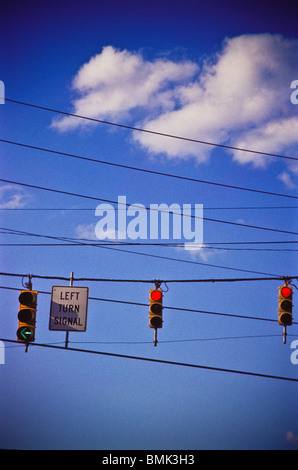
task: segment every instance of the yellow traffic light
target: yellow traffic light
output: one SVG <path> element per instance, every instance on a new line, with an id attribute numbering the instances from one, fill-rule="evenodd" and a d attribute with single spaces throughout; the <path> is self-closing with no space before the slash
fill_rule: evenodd
<path id="1" fill-rule="evenodd" d="M 157 329 L 158 328 L 162 328 L 162 312 L 163 306 L 162 308 L 163 293 L 162 289 L 152 289 L 154 290 L 149 290 L 149 327 Z"/>
<path id="2" fill-rule="evenodd" d="M 21 290 L 19 297 L 19 303 L 20 303 L 18 315 L 18 326 L 17 335 L 18 341 L 27 343 L 35 340 L 36 311 L 37 309 L 37 297 L 38 291 L 26 290 Z"/>
<path id="3" fill-rule="evenodd" d="M 279 289 L 279 294 L 278 301 L 279 305 L 278 312 L 278 323 L 281 325 L 285 326 L 292 325 L 292 309 L 293 305 L 292 301 L 293 297 L 293 292 L 292 287 L 286 284 L 284 286 L 280 286 Z"/>

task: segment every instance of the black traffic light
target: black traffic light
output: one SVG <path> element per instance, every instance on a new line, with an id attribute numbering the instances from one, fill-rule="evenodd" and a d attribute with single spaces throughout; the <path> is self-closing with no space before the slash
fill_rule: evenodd
<path id="1" fill-rule="evenodd" d="M 18 341 L 27 343 L 35 340 L 36 311 L 37 305 L 37 297 L 38 291 L 26 290 L 21 290 L 19 297 L 19 303 L 20 303 L 18 315 L 18 321 L 19 319 L 17 334 Z"/>
<path id="2" fill-rule="evenodd" d="M 162 328 L 162 309 L 163 309 L 162 305 L 163 293 L 162 289 L 152 289 L 154 290 L 149 290 L 149 327 L 157 329 L 158 328 Z"/>
<path id="3" fill-rule="evenodd" d="M 286 284 L 284 286 L 280 286 L 279 289 L 279 295 L 278 300 L 279 304 L 278 313 L 278 323 L 281 325 L 285 326 L 292 325 L 292 309 L 293 305 L 292 301 L 293 295 L 292 287 Z"/>

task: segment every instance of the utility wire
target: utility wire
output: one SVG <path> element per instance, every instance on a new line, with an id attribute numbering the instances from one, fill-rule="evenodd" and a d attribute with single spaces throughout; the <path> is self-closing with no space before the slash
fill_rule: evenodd
<path id="1" fill-rule="evenodd" d="M 133 246 L 142 247 L 146 246 L 171 247 L 185 248 L 185 242 L 132 242 L 108 240 L 104 241 L 94 241 L 94 239 L 67 237 L 61 237 L 45 235 L 11 229 L 3 227 L 0 227 L 0 234 L 14 235 L 19 236 L 25 236 L 51 239 L 64 241 L 61 243 L 0 243 L 0 246 L 11 247 L 23 246 L 50 247 L 70 246 L 83 247 L 85 246 L 98 247 L 102 248 L 110 245 L 111 247 L 118 246 Z M 222 250 L 229 251 L 259 251 L 263 252 L 267 251 L 274 252 L 297 252 L 298 249 L 282 248 L 234 248 L 218 245 L 238 245 L 273 244 L 296 244 L 298 241 L 268 241 L 260 242 L 256 241 L 257 242 L 204 242 L 200 249 Z M 142 253 L 123 250 L 129 253 L 141 254 Z M 178 261 L 174 258 L 170 258 L 164 258 Z M 258 273 L 261 274 L 269 274 L 267 273 Z"/>
<path id="2" fill-rule="evenodd" d="M 64 242 L 66 243 L 0 243 L 0 247 L 83 247 L 87 246 L 100 247 L 104 247 L 108 244 L 104 243 L 97 243 L 95 242 L 86 244 L 84 243 L 70 243 Z M 209 249 L 227 251 L 242 251 L 265 252 L 298 252 L 298 249 L 286 249 L 264 248 L 234 248 L 222 247 L 204 246 L 199 249 Z M 183 247 L 183 244 L 166 244 L 137 244 L 137 246 L 172 246 Z M 116 246 L 123 245 L 125 246 L 134 245 L 133 243 L 115 243 Z M 250 272 L 257 272 L 255 271 L 244 270 Z M 241 269 L 235 268 L 237 270 Z"/>
<path id="3" fill-rule="evenodd" d="M 86 195 L 49 188 L 39 186 L 25 183 L 18 182 L 1 178 L 0 181 L 7 183 L 18 185 L 35 189 L 56 193 L 61 194 L 93 200 L 100 201 L 112 204 L 118 204 L 118 202 L 111 200 Z M 193 215 L 187 215 L 188 217 L 201 219 L 207 221 L 225 224 L 243 227 L 256 229 L 274 232 L 290 234 L 294 235 L 298 235 L 298 232 L 295 232 L 258 226 L 246 224 L 242 224 L 237 222 L 226 221 L 217 219 L 213 219 L 205 217 L 200 217 Z M 120 203 L 122 205 L 129 207 L 133 207 L 137 209 L 144 210 L 153 210 L 159 212 L 163 212 L 167 213 L 171 212 L 160 209 L 150 208 L 152 207 L 139 206 L 138 204 Z M 181 214 L 176 213 L 172 211 L 173 215 L 177 215 L 181 216 Z M 292 196 L 298 199 L 298 196 Z"/>
<path id="4" fill-rule="evenodd" d="M 210 341 L 232 340 L 243 339 L 253 339 L 276 338 L 280 338 L 280 334 L 267 334 L 263 335 L 248 335 L 236 336 L 220 337 L 198 338 L 183 339 L 165 340 L 158 340 L 158 344 L 181 343 L 209 342 Z M 69 341 L 69 344 L 89 344 L 112 345 L 151 345 L 153 341 Z M 17 348 L 21 348 L 25 345 L 19 342 L 16 346 L 6 346 L 6 349 Z M 65 341 L 45 343 L 44 344 L 56 345 L 54 344 L 65 344 Z M 294 337 L 297 335 L 291 334 L 287 334 L 287 337 Z"/>
<path id="5" fill-rule="evenodd" d="M 173 261 L 182 262 L 211 267 L 214 267 L 220 269 L 224 269 L 242 272 L 246 272 L 256 274 L 271 275 L 280 276 L 276 274 L 262 272 L 240 268 L 234 268 L 234 267 L 218 265 L 204 262 L 193 261 L 189 260 L 180 260 L 180 259 L 145 253 L 141 253 L 134 251 L 130 250 L 118 249 L 111 245 L 109 246 L 98 244 L 92 244 L 84 242 L 77 241 L 73 239 L 68 239 L 64 237 L 58 237 L 35 234 L 10 229 L 6 229 L 0 226 L 0 229 L 8 230 L 10 234 L 25 235 L 34 236 L 44 238 L 48 238 L 57 240 L 61 240 L 65 243 L 65 240 L 70 240 L 74 241 L 74 244 L 80 246 L 87 246 L 89 245 L 93 247 L 107 249 L 140 255 Z"/>
<path id="6" fill-rule="evenodd" d="M 209 142 L 201 140 L 189 138 L 171 134 L 154 131 L 150 130 L 121 124 L 98 119 L 67 112 L 37 105 L 34 105 L 30 103 L 9 99 L 5 97 L 5 100 L 12 103 L 19 104 L 38 109 L 49 111 L 55 113 L 87 120 L 100 123 L 131 130 L 146 133 L 165 137 L 180 140 L 197 143 L 210 146 L 217 147 L 239 151 L 250 153 L 281 158 L 286 159 L 294 160 L 298 160 L 298 158 L 294 157 L 287 156 L 279 154 L 275 154 L 267 152 L 263 152 L 255 150 L 242 148 L 238 147 Z"/>
<path id="7" fill-rule="evenodd" d="M 70 347 L 66 348 L 61 346 L 47 344 L 37 343 L 28 343 L 35 347 L 42 347 L 56 349 L 60 350 L 77 352 L 86 353 L 105 356 L 112 357 L 129 359 L 163 364 L 194 368 L 208 370 L 252 376 L 265 378 L 269 378 L 279 380 L 298 382 L 298 379 L 287 377 L 245 371 L 214 367 L 202 365 L 186 363 L 143 357 L 112 353 L 103 352 L 99 351 L 82 349 Z M 0 338 L 0 340 L 4 342 L 15 343 L 19 343 L 19 341 Z"/>
<path id="8" fill-rule="evenodd" d="M 57 237 L 18 231 L 12 229 L 2 228 L 0 226 L 0 234 L 4 234 L 22 236 L 30 236 L 44 238 L 50 238 L 63 241 L 63 243 L 0 243 L 0 246 L 5 247 L 62 247 L 60 246 L 83 247 L 88 246 L 101 248 L 108 246 L 114 247 L 115 246 L 130 246 L 145 247 L 149 246 L 160 247 L 168 247 L 185 248 L 185 242 L 154 242 L 150 243 L 136 242 L 124 242 L 126 241 L 116 242 L 112 240 L 100 241 L 95 241 L 91 239 L 68 237 Z M 297 252 L 298 249 L 284 248 L 233 248 L 225 246 L 219 246 L 217 245 L 237 244 L 237 242 L 227 242 L 220 243 L 220 242 L 211 243 L 204 242 L 200 249 L 205 250 L 212 249 L 210 250 L 237 251 L 280 252 Z M 267 243 L 273 244 L 276 243 L 281 243 L 286 244 L 292 242 L 283 242 L 247 242 L 248 244 Z M 246 242 L 238 242 L 241 244 L 246 244 Z M 291 243 L 298 243 L 294 241 Z M 178 259 L 172 258 L 174 260 Z"/>
<path id="9" fill-rule="evenodd" d="M 92 282 L 108 282 L 131 283 L 146 283 L 155 284 L 157 280 L 160 284 L 175 283 L 202 283 L 209 282 L 213 283 L 218 282 L 236 282 L 259 281 L 275 281 L 279 280 L 286 281 L 297 280 L 298 276 L 293 275 L 289 276 L 262 277 L 246 278 L 227 278 L 219 279 L 221 278 L 199 279 L 166 279 L 161 280 L 151 279 L 144 280 L 136 279 L 94 278 L 85 277 L 79 278 L 73 277 L 73 280 L 79 282 L 87 281 Z M 44 275 L 30 274 L 31 278 L 53 280 L 62 280 L 69 281 L 69 277 Z M 23 274 L 17 273 L 12 273 L 0 272 L 0 275 L 14 277 L 28 277 L 28 273 Z"/>
<path id="10" fill-rule="evenodd" d="M 204 206 L 204 211 L 209 210 L 254 210 L 287 209 L 298 209 L 298 206 L 242 206 L 236 207 L 238 206 L 230 207 L 208 207 Z M 0 210 L 7 211 L 90 211 L 94 212 L 94 208 L 32 208 L 16 207 L 12 208 L 8 207 L 0 207 Z M 106 209 L 106 211 L 113 210 L 113 211 L 124 210 L 124 211 L 127 209 L 119 209 L 116 207 L 112 209 Z"/>
<path id="11" fill-rule="evenodd" d="M 136 167 L 96 159 L 68 153 L 26 144 L 18 142 L 1 139 L 0 138 L 0 142 L 11 144 L 23 147 L 50 153 L 77 159 L 118 167 L 141 172 L 149 173 L 161 176 L 169 177 L 183 180 L 212 185 L 233 189 L 241 190 L 270 195 L 289 198 L 298 199 L 298 196 L 288 195 L 272 192 L 237 186 L 197 179 L 163 172 Z"/>
<path id="12" fill-rule="evenodd" d="M 143 242 L 125 242 L 124 240 L 120 242 L 109 239 L 102 242 L 98 242 L 93 239 L 80 237 L 81 238 L 73 237 L 62 237 L 38 234 L 4 227 L 0 227 L 0 234 L 5 234 L 21 236 L 29 236 L 53 239 L 64 241 L 69 241 L 78 242 L 79 245 L 84 245 L 86 241 L 92 246 L 118 245 L 129 246 L 151 246 L 180 247 L 184 247 L 184 242 L 149 242 L 151 243 Z M 202 249 L 206 248 L 219 249 L 219 245 L 247 245 L 290 244 L 297 244 L 298 240 L 296 241 L 286 241 L 247 241 L 225 242 L 204 242 L 202 247 Z"/>
<path id="13" fill-rule="evenodd" d="M 199 338 L 185 339 L 163 340 L 158 340 L 158 344 L 179 343 L 204 342 L 214 341 L 229 340 L 246 339 L 271 338 L 275 337 L 276 338 L 280 338 L 280 334 L 266 334 L 264 335 L 249 335 L 237 336 L 219 337 Z M 72 341 L 68 343 L 71 344 L 114 344 L 121 345 L 142 344 L 152 344 L 152 341 Z M 296 335 L 292 334 L 287 334 L 287 337 L 296 337 Z M 66 341 L 62 341 L 57 344 L 64 344 Z M 48 343 L 51 344 L 55 344 L 57 343 Z"/>

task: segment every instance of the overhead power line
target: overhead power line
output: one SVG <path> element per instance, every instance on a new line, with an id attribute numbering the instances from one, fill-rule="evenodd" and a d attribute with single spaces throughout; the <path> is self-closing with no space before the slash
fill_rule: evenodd
<path id="1" fill-rule="evenodd" d="M 280 334 L 268 334 L 264 335 L 252 335 L 232 336 L 218 337 L 198 338 L 194 338 L 166 340 L 158 340 L 158 344 L 181 343 L 209 342 L 210 341 L 232 340 L 245 339 L 253 339 L 276 338 L 280 338 Z M 144 344 L 152 344 L 152 341 L 72 341 L 68 344 L 112 344 L 121 345 Z M 296 334 L 287 334 L 287 337 L 296 337 Z M 62 341 L 61 342 L 49 343 L 50 344 L 63 344 L 66 342 Z M 18 347 L 23 347 L 20 343 Z"/>
<path id="2" fill-rule="evenodd" d="M 196 338 L 165 340 L 158 340 L 158 344 L 181 343 L 191 343 L 200 342 L 219 341 L 224 340 L 253 339 L 276 338 L 280 338 L 280 334 L 268 334 L 264 335 L 246 335 L 238 336 L 218 337 L 200 338 Z M 68 344 L 89 344 L 112 345 L 144 345 L 146 344 L 150 345 L 153 343 L 150 341 L 72 341 Z M 13 348 L 21 348 L 25 345 L 19 343 L 15 346 L 6 346 L 6 349 Z M 61 341 L 57 342 L 44 343 L 47 344 L 53 345 L 58 344 L 65 344 L 65 341 Z M 287 337 L 295 337 L 295 335 L 291 334 L 287 334 Z"/>
<path id="3" fill-rule="evenodd" d="M 235 282 L 258 281 L 275 281 L 279 280 L 286 281 L 297 280 L 298 276 L 294 275 L 288 276 L 263 277 L 245 278 L 225 278 L 195 279 L 146 279 L 148 280 L 142 279 L 126 279 L 104 278 L 97 278 L 83 277 L 79 278 L 73 277 L 73 281 L 80 282 L 86 281 L 95 282 L 108 282 L 131 283 L 149 283 L 151 284 L 157 281 L 161 284 L 174 283 L 202 283 L 209 282 L 213 283 L 218 282 Z M 30 278 L 53 280 L 62 280 L 69 281 L 69 277 L 44 275 L 30 274 Z M 17 273 L 10 273 L 0 272 L 0 275 L 6 276 L 17 277 L 22 277 L 20 278 L 28 277 L 28 273 L 23 274 Z"/>
<path id="4" fill-rule="evenodd" d="M 95 239 L 82 238 L 55 236 L 45 235 L 12 229 L 4 227 L 0 227 L 0 234 L 4 234 L 25 236 L 29 236 L 45 238 L 53 239 L 57 240 L 78 242 L 79 245 L 86 245 L 82 242 L 88 242 L 92 246 L 97 246 L 114 245 L 114 240 L 108 240 L 103 243 L 97 242 L 93 240 Z M 293 244 L 297 244 L 298 241 L 246 241 L 224 242 L 204 242 L 204 245 L 207 245 L 206 248 L 219 249 L 219 245 L 256 245 Z M 120 245 L 147 246 L 184 246 L 183 242 L 155 242 L 149 243 L 131 242 L 127 243 L 124 241 L 120 243 Z"/>
<path id="5" fill-rule="evenodd" d="M 95 241 L 92 239 L 69 237 L 64 237 L 45 235 L 22 231 L 1 227 L 0 228 L 0 234 L 14 235 L 18 236 L 43 238 L 63 241 L 63 243 L 0 243 L 0 246 L 7 247 L 86 247 L 86 246 L 102 248 L 109 247 L 125 246 L 146 247 L 177 247 L 184 248 L 185 245 L 183 241 L 179 242 L 132 242 L 108 240 L 99 241 Z M 240 251 L 283 252 L 297 252 L 298 249 L 284 248 L 255 248 L 241 247 L 243 248 L 227 247 L 226 245 L 239 245 L 272 244 L 283 244 L 298 243 L 298 241 L 278 241 L 276 242 L 216 242 L 212 243 L 204 242 L 203 246 L 200 246 L 200 250 L 207 250 Z M 128 253 L 142 254 L 139 252 L 125 251 Z M 165 257 L 168 259 L 183 261 L 175 258 Z M 252 271 L 251 272 L 261 274 L 269 274 Z M 205 263 L 198 263 L 204 265 Z M 237 268 L 232 269 L 241 270 Z M 156 257 L 161 257 L 157 255 Z"/>
<path id="6" fill-rule="evenodd" d="M 78 247 L 86 247 L 86 246 L 102 248 L 109 247 L 125 246 L 147 247 L 177 247 L 184 248 L 185 245 L 183 241 L 179 242 L 132 242 L 108 240 L 98 241 L 92 239 L 69 237 L 64 237 L 45 235 L 11 229 L 4 227 L 0 227 L 0 234 L 14 235 L 19 236 L 43 238 L 63 241 L 63 243 L 0 243 L 0 246 L 7 247 L 30 247 L 61 247 L 65 246 Z M 297 252 L 298 249 L 284 248 L 255 248 L 241 247 L 243 248 L 228 247 L 225 245 L 241 245 L 280 244 L 296 244 L 298 241 L 279 241 L 273 242 L 266 241 L 262 242 L 206 242 L 199 248 L 204 250 L 208 249 L 213 250 L 236 251 L 287 252 Z M 175 258 L 165 257 L 167 259 L 183 261 Z M 139 252 L 125 251 L 129 253 L 143 254 Z M 269 274 L 253 271 L 247 271 L 262 274 Z M 197 263 L 200 264 L 209 265 L 205 263 Z M 155 255 L 159 258 L 161 256 Z M 241 270 L 237 268 L 232 269 Z"/>
<path id="7" fill-rule="evenodd" d="M 0 247 L 83 247 L 87 246 L 100 247 L 106 247 L 107 243 L 99 243 L 95 242 L 91 243 L 74 243 L 76 242 L 69 243 L 66 242 L 62 243 L 0 243 Z M 297 252 L 298 249 L 285 249 L 263 248 L 234 248 L 222 247 L 204 246 L 200 249 L 207 249 L 229 251 L 243 251 L 266 252 Z M 121 245 L 128 246 L 134 245 L 139 246 L 157 246 L 161 247 L 172 246 L 182 247 L 184 245 L 182 243 L 178 244 L 165 244 L 161 243 L 149 244 L 120 243 L 119 243 L 113 244 L 120 247 Z M 244 270 L 247 272 L 255 272 L 257 271 L 252 271 Z M 241 269 L 235 268 L 237 270 Z M 224 268 L 228 269 L 227 267 Z"/>
<path id="8" fill-rule="evenodd" d="M 201 262 L 182 259 L 152 254 L 131 250 L 126 250 L 123 248 L 118 248 L 110 244 L 103 245 L 86 243 L 86 241 L 77 241 L 76 239 L 70 238 L 53 236 L 36 234 L 0 227 L 0 230 L 4 230 L 6 231 L 1 233 L 6 233 L 14 235 L 19 235 L 30 236 L 60 240 L 64 241 L 69 240 L 74 241 L 74 244 L 78 246 L 91 246 L 95 248 L 105 249 L 143 256 L 177 262 L 204 266 L 209 267 L 213 267 L 221 269 L 230 270 L 241 272 L 246 272 L 256 274 L 268 275 L 272 275 L 279 276 L 274 273 L 268 273 L 240 268 L 235 268 L 235 267 L 219 265 L 212 263 Z"/>
<path id="9" fill-rule="evenodd" d="M 18 142 L 1 139 L 0 138 L 0 142 L 11 144 L 23 147 L 41 151 L 77 159 L 103 164 L 126 169 L 148 173 L 156 175 L 179 179 L 182 180 L 212 185 L 233 189 L 247 191 L 264 194 L 276 196 L 289 198 L 298 199 L 298 196 L 289 195 L 250 188 L 209 181 L 177 175 L 163 172 L 136 167 L 126 165 L 112 162 L 109 162 L 79 155 L 58 151 L 41 147 L 35 146 L 30 145 Z"/>
<path id="10" fill-rule="evenodd" d="M 17 235 L 30 236 L 49 239 L 60 240 L 64 242 L 62 246 L 67 245 L 66 241 L 70 241 L 71 246 L 90 246 L 94 248 L 109 249 L 114 251 L 118 251 L 136 255 L 143 256 L 152 257 L 158 259 L 164 259 L 169 261 L 182 262 L 190 264 L 199 265 L 207 267 L 215 267 L 215 268 L 249 273 L 253 274 L 272 275 L 279 276 L 278 274 L 240 268 L 233 267 L 224 265 L 219 265 L 212 263 L 203 262 L 187 260 L 183 260 L 176 258 L 146 253 L 141 253 L 137 251 L 131 250 L 126 250 L 122 248 L 116 248 L 113 243 L 89 243 L 88 240 L 82 241 L 79 239 L 70 238 L 53 236 L 37 234 L 0 227 L 0 229 L 5 231 L 0 233 L 5 233 L 13 235 Z M 173 246 L 168 244 L 166 245 L 162 244 L 159 246 Z M 14 244 L 21 246 L 25 246 L 25 244 Z M 146 246 L 145 244 L 135 245 L 138 246 Z M 58 246 L 60 244 L 55 243 L 54 245 Z M 9 247 L 9 244 L 5 245 Z M 14 246 L 11 243 L 10 246 Z M 39 246 L 43 246 L 40 243 Z M 123 244 L 121 242 L 120 246 Z M 29 246 L 31 244 L 26 244 Z"/>
<path id="11" fill-rule="evenodd" d="M 118 202 L 116 201 L 106 199 L 93 196 L 84 195 L 67 191 L 50 188 L 43 187 L 41 186 L 4 179 L 1 178 L 0 181 L 11 184 L 19 185 L 25 187 L 66 195 L 87 199 L 99 201 L 112 204 L 118 204 Z M 203 219 L 204 221 L 208 221 L 213 222 L 231 225 L 262 230 L 274 232 L 290 234 L 294 235 L 298 235 L 298 232 L 287 231 L 285 230 L 275 229 L 267 227 L 263 227 L 235 222 L 227 221 L 216 219 L 204 217 L 203 218 L 193 215 L 184 215 L 192 218 Z M 170 211 L 155 208 L 140 206 L 137 204 L 122 203 L 120 204 L 129 207 L 133 207 L 137 209 L 161 212 L 169 213 Z M 171 212 L 175 215 L 181 215 L 174 212 Z"/>
<path id="12" fill-rule="evenodd" d="M 293 209 L 298 209 L 298 206 L 251 206 L 217 207 L 208 207 L 204 206 L 204 211 L 209 210 L 260 210 Z M 94 212 L 94 208 L 58 208 L 60 207 L 54 208 L 44 208 L 12 207 L 0 207 L 0 210 L 5 211 L 90 211 Z M 116 211 L 119 210 L 127 210 L 125 209 L 118 209 L 117 207 L 112 209 Z M 106 210 L 109 211 L 108 207 Z"/>
<path id="13" fill-rule="evenodd" d="M 99 351 L 82 349 L 70 347 L 66 348 L 64 347 L 51 344 L 34 343 L 30 343 L 30 346 L 38 347 L 42 347 L 56 349 L 60 350 L 77 352 L 86 353 L 111 357 L 129 359 L 149 362 L 169 365 L 173 365 L 200 369 L 244 375 L 257 377 L 296 382 L 298 382 L 298 379 L 287 377 L 271 375 L 267 374 L 250 372 L 246 371 L 223 368 L 194 364 L 171 361 L 159 359 L 156 359 L 145 357 L 126 355 L 122 354 L 110 353 Z M 15 343 L 19 344 L 19 342 L 15 340 L 11 340 L 3 338 L 0 338 L 0 340 L 4 342 Z"/>
<path id="14" fill-rule="evenodd" d="M 277 274 L 239 268 L 211 263 L 202 262 L 182 259 L 165 256 L 146 253 L 141 252 L 132 250 L 127 250 L 123 248 L 118 248 L 110 244 L 91 244 L 85 239 L 80 240 L 80 239 L 53 236 L 37 234 L 16 230 L 0 227 L 1 233 L 13 235 L 31 236 L 36 237 L 58 240 L 65 242 L 63 244 L 64 246 L 66 241 L 72 241 L 71 246 L 90 246 L 94 248 L 106 249 L 108 250 L 117 251 L 140 256 L 144 256 L 153 258 L 158 259 L 163 259 L 169 261 L 199 265 L 209 267 L 214 267 L 220 269 L 231 270 L 240 272 L 244 272 L 256 274 L 269 275 L 273 275 L 278 276 Z M 140 246 L 146 246 L 145 244 Z"/>
<path id="15" fill-rule="evenodd" d="M 86 246 L 103 248 L 104 247 L 126 246 L 143 247 L 173 247 L 184 248 L 185 245 L 183 241 L 179 242 L 132 242 L 108 240 L 99 241 L 95 241 L 92 239 L 69 237 L 64 237 L 45 235 L 11 229 L 3 227 L 0 227 L 0 234 L 14 235 L 19 236 L 43 238 L 61 241 L 64 243 L 0 243 L 0 246 L 8 247 L 19 246 L 30 247 L 28 246 L 43 247 L 58 247 L 62 246 L 81 247 L 86 247 Z M 253 248 L 241 247 L 243 248 L 228 247 L 225 245 L 238 245 L 273 244 L 285 244 L 298 243 L 298 241 L 279 241 L 275 242 L 217 242 L 211 243 L 206 242 L 199 248 L 204 250 L 208 249 L 212 250 L 243 251 L 259 251 L 264 252 L 268 251 L 273 252 L 296 252 L 298 249 L 284 248 Z M 267 273 L 258 273 L 261 274 L 269 274 Z M 131 251 L 127 251 L 128 253 L 132 253 Z M 250 271 L 257 273 L 256 271 Z"/>
<path id="16" fill-rule="evenodd" d="M 98 119 L 58 110 L 51 108 L 20 101 L 11 99 L 5 98 L 6 101 L 18 104 L 59 114 L 78 118 L 112 126 L 126 129 L 165 137 L 190 142 L 197 143 L 210 146 L 239 151 L 261 155 L 274 157 L 293 160 L 298 160 L 298 158 L 284 155 L 265 152 L 221 144 L 209 142 L 201 140 L 185 137 L 167 133 L 160 132 L 142 128 L 135 127 L 103 120 Z"/>

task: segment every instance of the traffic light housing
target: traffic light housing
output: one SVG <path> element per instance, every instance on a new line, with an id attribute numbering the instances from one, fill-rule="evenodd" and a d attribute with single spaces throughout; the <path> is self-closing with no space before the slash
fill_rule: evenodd
<path id="1" fill-rule="evenodd" d="M 157 329 L 158 328 L 162 328 L 162 312 L 163 306 L 162 308 L 163 293 L 162 289 L 156 288 L 158 289 L 155 289 L 149 290 L 149 327 Z"/>
<path id="2" fill-rule="evenodd" d="M 27 343 L 35 340 L 36 311 L 37 307 L 37 297 L 38 291 L 28 290 L 22 290 L 19 295 L 19 302 L 18 321 L 18 326 L 17 335 L 18 341 Z"/>
<path id="3" fill-rule="evenodd" d="M 284 286 L 280 286 L 279 289 L 279 296 L 278 300 L 279 304 L 278 313 L 278 322 L 280 325 L 287 326 L 292 325 L 292 309 L 293 305 L 292 301 L 293 297 L 293 291 L 292 287 L 286 284 Z"/>

